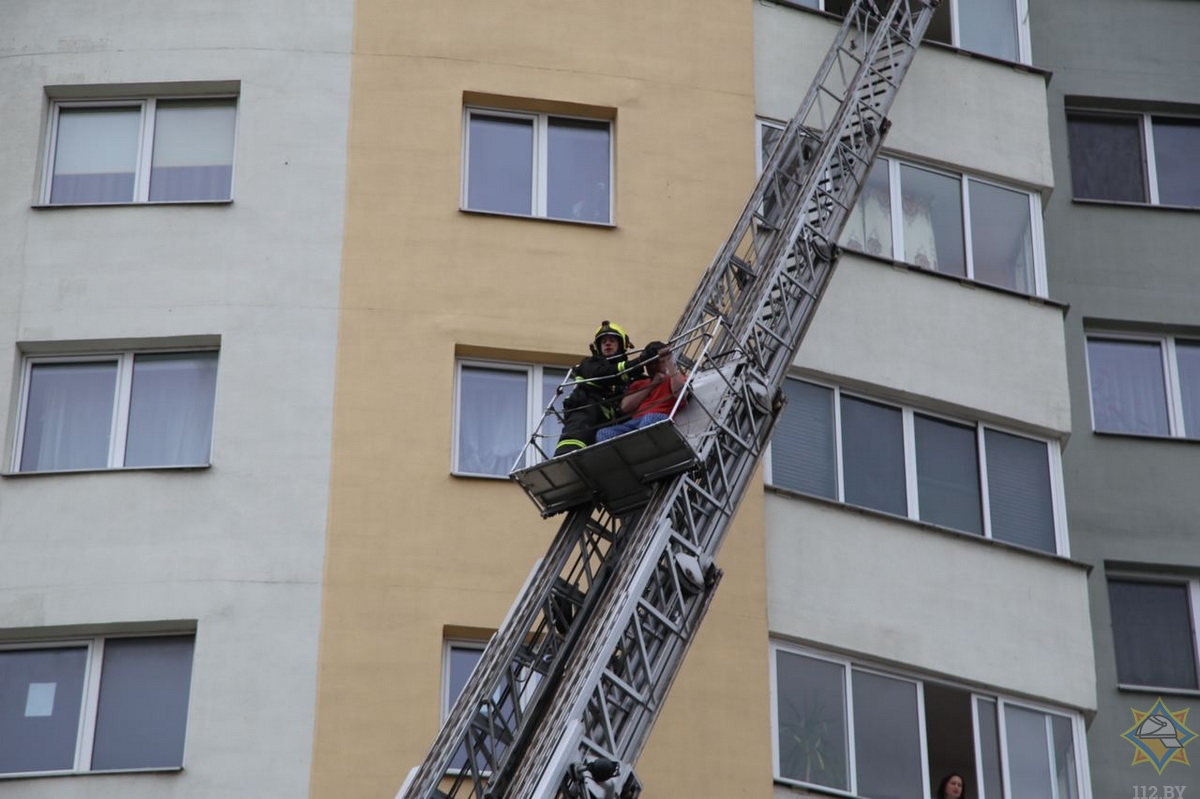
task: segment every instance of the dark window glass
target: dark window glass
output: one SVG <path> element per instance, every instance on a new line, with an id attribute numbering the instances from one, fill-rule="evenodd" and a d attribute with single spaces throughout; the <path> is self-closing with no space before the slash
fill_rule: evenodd
<path id="1" fill-rule="evenodd" d="M 917 687 L 914 683 L 855 670 L 852 674 L 855 733 L 855 757 L 857 781 L 857 792 L 860 796 L 882 799 L 923 799 L 923 767 L 918 718 Z"/>
<path id="2" fill-rule="evenodd" d="M 982 534 L 982 508 L 978 470 L 976 435 L 974 428 L 949 423 L 917 414 L 914 419 L 919 508 L 921 520 L 955 529 Z"/>
<path id="3" fill-rule="evenodd" d="M 106 107 L 102 108 L 63 108 L 59 112 L 50 200 L 52 204 L 130 202 L 134 197 L 135 173 L 138 157 L 141 116 L 141 107 Z"/>
<path id="4" fill-rule="evenodd" d="M 830 498 L 836 498 L 833 390 L 801 381 L 788 379 L 784 387 L 788 402 L 779 420 L 772 446 L 772 481 L 774 485 Z"/>
<path id="5" fill-rule="evenodd" d="M 1184 434 L 1187 438 L 1200 439 L 1200 342 L 1191 342 L 1177 341 L 1176 350 L 1181 388 L 1181 398 L 1185 429 Z"/>
<path id="6" fill-rule="evenodd" d="M 844 666 L 787 652 L 779 651 L 776 659 L 778 735 L 780 777 L 840 790 L 849 789 L 849 770 L 846 713 L 844 694 Z"/>
<path id="7" fill-rule="evenodd" d="M 1005 705 L 1005 718 L 1008 764 L 1011 796 L 1026 799 L 1055 799 L 1054 784 L 1045 714 L 1012 705 Z"/>
<path id="8" fill-rule="evenodd" d="M 45 363 L 32 365 L 25 412 L 24 439 L 22 447 L 20 471 L 36 471 L 101 468 L 108 466 L 113 419 L 117 366 L 115 360 L 77 363 Z"/>
<path id="9" fill-rule="evenodd" d="M 97 716 L 92 768 L 98 770 L 181 767 L 182 763 L 193 655 L 194 635 L 145 638 L 111 639 L 106 641 Z"/>
<path id="10" fill-rule="evenodd" d="M 126 466 L 204 465 L 210 458 L 217 364 L 217 353 L 213 352 L 137 355 L 134 361 L 125 462 Z"/>
<path id="11" fill-rule="evenodd" d="M 1016 62 L 1018 55 L 1018 31 L 1016 11 L 1013 0 L 972 0 L 958 3 L 959 17 L 960 45 L 962 49 Z"/>
<path id="12" fill-rule="evenodd" d="M 1130 116 L 1088 114 L 1075 112 L 1068 114 L 1067 120 L 1073 190 L 1075 198 L 1138 202 L 1147 202 L 1140 117 Z"/>
<path id="13" fill-rule="evenodd" d="M 922 268 L 959 276 L 966 276 L 965 244 L 960 179 L 901 163 L 900 176 L 904 239 L 904 261 Z"/>
<path id="14" fill-rule="evenodd" d="M 1197 669 L 1193 629 L 1187 585 L 1112 579 L 1108 583 L 1118 680 L 1122 684 L 1166 688 L 1197 689 Z"/>
<path id="15" fill-rule="evenodd" d="M 1003 797 L 1003 781 L 1000 755 L 998 717 L 996 702 L 980 698 L 976 704 L 979 722 L 979 734 L 983 789 L 982 795 L 990 799 Z"/>
<path id="16" fill-rule="evenodd" d="M 87 654 L 85 646 L 11 651 L 0 651 L 0 774 L 68 770 L 74 767 Z"/>
<path id="17" fill-rule="evenodd" d="M 478 210 L 527 215 L 532 213 L 534 152 L 533 148 L 534 126 L 533 120 L 475 114 L 470 115 L 467 193 L 467 208 Z"/>
<path id="18" fill-rule="evenodd" d="M 1159 202 L 1163 204 L 1200 207 L 1200 120 L 1153 117 L 1152 124 Z"/>
<path id="19" fill-rule="evenodd" d="M 1161 345 L 1157 342 L 1088 338 L 1087 351 L 1093 417 L 1096 430 L 1100 431 L 1165 436 L 1170 434 Z"/>
<path id="20" fill-rule="evenodd" d="M 551 117 L 548 121 L 547 186 L 547 215 L 553 218 L 605 223 L 610 222 L 610 125 L 606 122 L 601 122 Z"/>
<path id="21" fill-rule="evenodd" d="M 845 494 L 845 502 L 899 515 L 907 515 L 907 497 L 906 492 L 902 419 L 900 410 L 844 396 L 841 401 Z"/>
<path id="22" fill-rule="evenodd" d="M 992 538 L 1052 553 L 1056 551 L 1054 515 L 1047 445 L 1041 442 L 989 429 L 985 433 Z"/>
<path id="23" fill-rule="evenodd" d="M 150 201 L 222 200 L 231 197 L 231 186 L 236 110 L 236 103 L 233 99 L 197 101 L 159 101 L 157 105 L 149 194 Z"/>

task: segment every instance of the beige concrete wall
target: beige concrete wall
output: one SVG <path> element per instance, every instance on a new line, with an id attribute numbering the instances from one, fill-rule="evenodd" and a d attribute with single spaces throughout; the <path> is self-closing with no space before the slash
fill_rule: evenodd
<path id="1" fill-rule="evenodd" d="M 588 2 L 424 0 L 362 0 L 357 13 L 331 503 L 312 796 L 317 797 L 390 797 L 428 748 L 438 728 L 442 641 L 447 626 L 489 629 L 499 624 L 526 575 L 557 529 L 509 482 L 450 476 L 455 348 L 492 347 L 538 358 L 576 359 L 601 318 L 622 322 L 639 343 L 668 334 L 700 274 L 736 217 L 754 179 L 754 120 L 751 7 L 742 0 L 710 1 L 702 14 L 684 0 Z M 762 495 L 757 487 L 747 500 L 719 562 L 728 576 L 638 769 L 657 796 L 768 795 L 771 787 Z M 462 213 L 459 209 L 464 95 L 474 93 L 601 107 L 615 118 L 615 224 L 612 228 Z M 737 736 L 722 731 L 736 718 Z"/>

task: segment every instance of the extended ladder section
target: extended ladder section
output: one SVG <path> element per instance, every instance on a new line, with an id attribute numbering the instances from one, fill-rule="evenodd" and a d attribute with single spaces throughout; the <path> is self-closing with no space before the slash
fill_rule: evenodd
<path id="1" fill-rule="evenodd" d="M 555 446 L 535 436 L 519 467 L 513 475 L 545 515 L 565 513 L 560 529 L 486 649 L 422 764 L 411 772 L 398 796 L 407 799 L 532 799 L 600 797 L 634 799 L 642 788 L 631 771 L 721 578 L 714 560 L 782 408 L 782 383 L 838 260 L 837 241 L 879 151 L 890 106 L 933 14 L 937 0 L 855 0 L 796 116 L 783 132 L 730 237 L 706 272 L 671 338 L 677 361 L 687 370 L 691 402 L 674 419 L 559 458 L 540 459 Z"/>

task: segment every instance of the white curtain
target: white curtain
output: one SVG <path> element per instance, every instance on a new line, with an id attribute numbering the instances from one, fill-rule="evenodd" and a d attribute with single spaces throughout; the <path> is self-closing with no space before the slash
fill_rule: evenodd
<path id="1" fill-rule="evenodd" d="M 1097 339 L 1089 339 L 1087 346 L 1088 364 L 1091 382 L 1094 422 L 1097 430 L 1151 435 L 1169 435 L 1169 427 L 1161 351 L 1159 343 Z"/>
<path id="2" fill-rule="evenodd" d="M 116 361 L 100 362 L 34 364 L 31 368 L 20 471 L 41 471 L 100 468 L 108 465 L 117 369 Z"/>
<path id="3" fill-rule="evenodd" d="M 508 474 L 525 442 L 528 407 L 527 372 L 468 366 L 462 366 L 460 377 L 460 403 L 458 415 L 457 472 L 503 476 Z"/>
<path id="4" fill-rule="evenodd" d="M 167 466 L 208 464 L 210 457 L 217 360 L 216 352 L 138 355 L 134 363 L 125 462 L 125 466 Z"/>

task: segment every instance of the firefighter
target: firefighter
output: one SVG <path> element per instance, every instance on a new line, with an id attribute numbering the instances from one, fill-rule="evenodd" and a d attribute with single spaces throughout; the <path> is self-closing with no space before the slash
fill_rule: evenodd
<path id="1" fill-rule="evenodd" d="M 627 354 L 634 346 L 622 326 L 604 320 L 596 330 L 590 349 L 592 354 L 574 368 L 575 385 L 571 393 L 564 401 L 564 425 L 555 453 L 557 457 L 593 444 L 599 428 L 619 421 L 621 400 L 629 383 L 644 376 L 643 361 L 653 357 L 649 352 L 643 353 L 641 359 L 630 360 Z"/>

